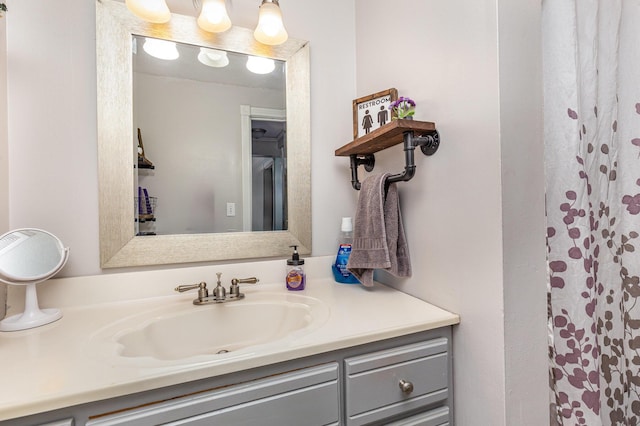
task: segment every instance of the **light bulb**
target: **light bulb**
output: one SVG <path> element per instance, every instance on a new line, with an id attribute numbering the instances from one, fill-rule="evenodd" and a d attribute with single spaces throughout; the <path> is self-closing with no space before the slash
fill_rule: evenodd
<path id="1" fill-rule="evenodd" d="M 278 45 L 283 43 L 288 39 L 288 35 L 284 26 L 281 12 L 277 0 L 263 0 L 260 8 L 258 24 L 254 32 L 254 37 L 261 43 L 269 45 Z"/>
<path id="2" fill-rule="evenodd" d="M 165 0 L 126 0 L 126 5 L 132 13 L 140 18 L 152 23 L 165 23 L 169 21 L 171 17 L 171 14 Z"/>
<path id="3" fill-rule="evenodd" d="M 225 4 L 225 0 L 204 0 L 203 3 L 201 12 L 197 20 L 198 26 L 205 31 L 217 33 L 225 31 L 231 27 L 231 21 L 228 15 Z"/>
<path id="4" fill-rule="evenodd" d="M 229 63 L 227 52 L 214 49 L 207 48 L 201 47 L 198 56 L 198 60 L 203 64 L 212 67 L 221 68 L 227 66 Z"/>
<path id="5" fill-rule="evenodd" d="M 150 55 L 159 59 L 168 60 L 174 60 L 179 57 L 179 53 L 175 42 L 165 40 L 150 38 L 146 38 L 143 47 L 144 51 Z"/>
<path id="6" fill-rule="evenodd" d="M 267 74 L 272 72 L 275 68 L 275 63 L 273 59 L 253 56 L 249 56 L 247 60 L 246 66 L 248 70 L 254 73 L 259 74 Z"/>

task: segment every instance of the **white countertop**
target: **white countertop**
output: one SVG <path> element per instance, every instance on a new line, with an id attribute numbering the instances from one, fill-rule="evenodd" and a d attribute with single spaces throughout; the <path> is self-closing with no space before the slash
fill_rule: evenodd
<path id="1" fill-rule="evenodd" d="M 223 355 L 200 356 L 190 360 L 157 361 L 146 359 L 125 359 L 110 351 L 96 350 L 96 345 L 101 345 L 105 329 L 115 322 L 158 306 L 202 308 L 191 304 L 196 293 L 174 294 L 169 290 L 166 295 L 63 307 L 63 318 L 54 323 L 30 330 L 0 333 L 0 359 L 2 363 L 2 385 L 0 389 L 0 421 L 55 409 L 215 376 L 371 342 L 455 324 L 459 322 L 458 316 L 401 292 L 379 284 L 371 288 L 355 285 L 338 284 L 328 277 L 313 279 L 309 275 L 305 291 L 288 292 L 283 283 L 260 283 L 254 286 L 241 286 L 247 298 L 232 303 L 248 303 L 264 294 L 298 294 L 319 300 L 327 309 L 320 324 L 316 324 L 288 339 Z"/>

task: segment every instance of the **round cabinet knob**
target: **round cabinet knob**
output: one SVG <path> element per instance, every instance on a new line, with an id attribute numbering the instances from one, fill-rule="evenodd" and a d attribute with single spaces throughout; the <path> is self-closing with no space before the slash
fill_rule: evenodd
<path id="1" fill-rule="evenodd" d="M 409 381 L 403 379 L 399 381 L 399 386 L 402 392 L 406 394 L 411 394 L 409 393 L 413 392 L 414 388 L 413 384 Z"/>

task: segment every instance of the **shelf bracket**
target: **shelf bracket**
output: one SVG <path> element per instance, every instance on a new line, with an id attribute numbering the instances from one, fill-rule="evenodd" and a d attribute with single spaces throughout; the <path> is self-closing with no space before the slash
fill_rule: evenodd
<path id="1" fill-rule="evenodd" d="M 403 181 L 409 181 L 415 174 L 416 165 L 414 159 L 414 151 L 419 146 L 423 154 L 429 156 L 433 155 L 438 150 L 440 143 L 440 138 L 437 130 L 418 136 L 414 136 L 414 130 L 403 132 L 403 140 L 405 159 L 405 167 L 402 173 L 390 175 L 385 182 L 385 193 L 391 183 Z M 375 158 L 373 154 L 368 154 L 360 155 L 350 154 L 351 164 L 352 185 L 354 189 L 359 190 L 362 183 L 358 180 L 357 166 L 364 165 L 367 172 L 371 172 L 375 164 Z"/>
<path id="2" fill-rule="evenodd" d="M 357 170 L 358 166 L 363 165 L 366 172 L 370 172 L 374 169 L 375 163 L 375 158 L 373 154 L 363 154 L 361 155 L 355 154 L 350 155 L 352 185 L 355 190 L 360 190 L 361 184 L 358 179 L 358 172 Z"/>

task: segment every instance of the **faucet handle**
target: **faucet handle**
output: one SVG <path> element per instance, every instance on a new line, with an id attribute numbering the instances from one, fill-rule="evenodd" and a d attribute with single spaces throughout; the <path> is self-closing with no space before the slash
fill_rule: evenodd
<path id="1" fill-rule="evenodd" d="M 197 284 L 184 285 L 180 285 L 174 289 L 175 291 L 179 292 L 183 292 L 195 289 L 198 289 L 198 299 L 202 300 L 203 299 L 207 297 L 208 297 L 208 290 L 206 286 L 206 282 L 201 282 Z"/>
<path id="2" fill-rule="evenodd" d="M 241 283 L 250 284 L 254 284 L 258 282 L 259 280 L 258 278 L 254 277 L 251 277 L 247 278 L 241 278 L 243 279 L 233 278 L 231 281 L 232 285 L 237 285 Z"/>
<path id="3" fill-rule="evenodd" d="M 243 279 L 234 278 L 231 280 L 231 284 L 229 292 L 231 297 L 241 298 L 245 296 L 240 292 L 239 285 L 237 285 L 241 283 L 246 284 L 253 284 L 258 283 L 259 279 L 255 277 L 248 278 L 241 278 Z"/>

